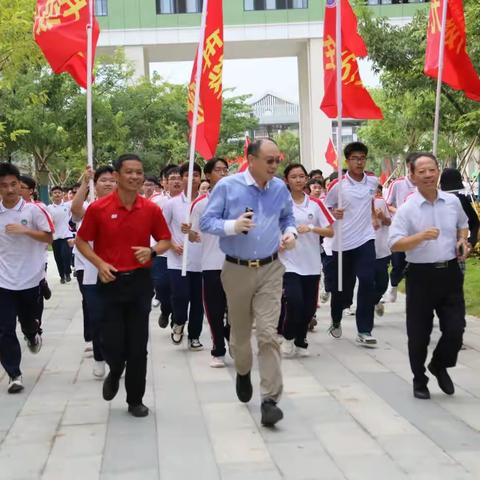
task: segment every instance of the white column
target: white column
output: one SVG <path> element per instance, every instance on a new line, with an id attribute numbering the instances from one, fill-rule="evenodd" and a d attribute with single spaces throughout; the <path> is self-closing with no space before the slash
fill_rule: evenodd
<path id="1" fill-rule="evenodd" d="M 320 109 L 324 89 L 323 82 L 323 39 L 311 39 L 306 41 L 305 45 L 298 57 L 299 92 L 300 108 L 300 137 L 301 159 L 307 170 L 314 168 L 320 168 L 326 176 L 334 170 L 326 163 L 325 153 L 332 130 L 331 121 Z"/>
<path id="2" fill-rule="evenodd" d="M 126 58 L 129 62 L 133 64 L 134 69 L 134 73 L 133 80 L 137 81 L 141 78 L 149 75 L 149 63 L 147 55 L 145 49 L 141 46 L 125 46 L 124 49 Z"/>

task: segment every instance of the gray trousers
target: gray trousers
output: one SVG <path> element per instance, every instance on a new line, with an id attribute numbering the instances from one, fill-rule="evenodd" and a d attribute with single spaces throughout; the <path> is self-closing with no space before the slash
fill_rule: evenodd
<path id="1" fill-rule="evenodd" d="M 250 268 L 225 261 L 223 268 L 221 278 L 227 299 L 229 320 L 231 326 L 230 339 L 230 348 L 234 359 L 236 371 L 241 375 L 245 375 L 251 370 L 253 357 L 251 339 L 253 321 L 255 321 L 257 338 L 259 371 L 261 381 L 260 385 L 262 400 L 269 398 L 278 401 L 282 392 L 283 386 L 281 363 L 280 345 L 277 339 L 277 326 L 280 313 L 283 275 L 285 270 L 279 259 L 259 268 Z"/>

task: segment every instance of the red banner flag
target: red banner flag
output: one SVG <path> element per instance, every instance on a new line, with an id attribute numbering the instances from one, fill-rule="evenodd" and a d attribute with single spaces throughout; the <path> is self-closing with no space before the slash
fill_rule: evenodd
<path id="1" fill-rule="evenodd" d="M 202 68 L 197 132 L 196 137 L 196 151 L 207 160 L 215 156 L 219 138 L 221 121 L 222 105 L 222 94 L 223 90 L 222 81 L 224 47 L 223 32 L 223 17 L 222 0 L 209 0 L 207 10 L 205 37 L 203 48 Z M 196 76 L 197 68 L 196 55 L 193 68 L 189 87 L 188 104 L 188 119 L 190 127 L 192 127 L 196 84 Z"/>
<path id="2" fill-rule="evenodd" d="M 360 76 L 357 58 L 367 56 L 367 50 L 364 42 L 357 29 L 357 20 L 348 0 L 341 0 L 342 4 L 341 21 L 342 55 L 342 88 L 343 104 L 342 109 L 344 118 L 371 119 L 383 119 L 382 113 L 363 84 Z M 336 71 L 336 4 L 336 0 L 327 0 L 325 14 L 323 43 L 324 51 L 323 55 L 324 67 L 324 96 L 320 108 L 330 118 L 337 118 Z"/>
<path id="3" fill-rule="evenodd" d="M 41 49 L 55 74 L 66 72 L 70 74 L 80 87 L 86 88 L 87 84 L 87 26 L 89 22 L 89 2 L 94 0 L 37 0 L 34 27 L 33 32 L 35 40 Z M 99 26 L 94 16 L 93 21 L 93 60 L 99 35 Z"/>
<path id="4" fill-rule="evenodd" d="M 237 173 L 240 173 L 245 171 L 248 167 L 248 148 L 251 142 L 249 136 L 245 136 L 244 151 L 244 155 L 243 160 L 238 169 Z"/>
<path id="5" fill-rule="evenodd" d="M 329 165 L 335 170 L 337 170 L 338 166 L 337 153 L 332 140 L 330 137 L 329 141 L 325 155 L 326 160 Z"/>
<path id="6" fill-rule="evenodd" d="M 392 164 L 391 159 L 385 157 L 382 163 L 382 170 L 379 179 L 379 183 L 383 186 L 390 177 L 392 173 Z"/>
<path id="7" fill-rule="evenodd" d="M 464 13 L 462 0 L 448 0 L 448 4 L 445 36 L 444 65 L 442 75 L 442 81 L 454 89 L 464 91 L 466 97 L 476 101 L 480 101 L 480 79 L 466 50 L 466 33 Z M 427 45 L 424 70 L 425 75 L 438 79 L 438 72 L 440 45 L 442 12 L 445 4 L 444 0 L 432 0 L 431 4 L 427 35 Z"/>

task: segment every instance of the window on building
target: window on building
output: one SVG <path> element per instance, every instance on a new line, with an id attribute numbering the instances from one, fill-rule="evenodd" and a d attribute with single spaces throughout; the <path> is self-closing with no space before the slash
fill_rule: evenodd
<path id="1" fill-rule="evenodd" d="M 203 5 L 203 0 L 156 0 L 156 14 L 173 14 L 196 13 L 201 13 Z"/>
<path id="2" fill-rule="evenodd" d="M 95 4 L 95 15 L 98 16 L 107 16 L 108 14 L 108 0 L 96 0 L 94 6 Z"/>
<path id="3" fill-rule="evenodd" d="M 304 9 L 308 8 L 308 0 L 244 0 L 244 7 L 246 11 L 276 10 L 289 9 Z"/>

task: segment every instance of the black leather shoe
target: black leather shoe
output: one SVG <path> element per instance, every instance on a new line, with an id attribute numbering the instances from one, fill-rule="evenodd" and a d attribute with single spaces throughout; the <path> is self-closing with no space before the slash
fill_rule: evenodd
<path id="1" fill-rule="evenodd" d="M 51 298 L 52 294 L 52 293 L 49 287 L 48 283 L 45 279 L 40 282 L 40 289 L 41 293 L 45 300 L 49 300 Z"/>
<path id="2" fill-rule="evenodd" d="M 163 313 L 161 313 L 159 317 L 158 323 L 160 327 L 161 328 L 165 328 L 168 326 L 169 322 L 169 316 Z"/>
<path id="3" fill-rule="evenodd" d="M 129 405 L 128 407 L 128 411 L 132 416 L 140 418 L 140 417 L 144 417 L 148 416 L 149 412 L 149 408 L 142 404 L 137 404 L 139 405 Z"/>
<path id="4" fill-rule="evenodd" d="M 261 408 L 261 422 L 264 426 L 271 427 L 275 425 L 279 421 L 283 418 L 283 413 L 281 409 L 277 406 L 276 402 L 270 399 L 262 401 Z"/>
<path id="5" fill-rule="evenodd" d="M 252 397 L 253 391 L 250 376 L 250 371 L 245 375 L 241 375 L 237 373 L 236 382 L 236 391 L 238 399 L 242 402 L 245 403 L 249 402 Z"/>
<path id="6" fill-rule="evenodd" d="M 413 385 L 413 394 L 415 398 L 424 400 L 429 399 L 430 399 L 430 393 L 428 388 L 427 385 L 423 385 L 417 386 Z"/>
<path id="7" fill-rule="evenodd" d="M 455 389 L 453 382 L 450 377 L 446 369 L 447 368 L 436 368 L 431 362 L 428 366 L 428 370 L 437 378 L 438 385 L 443 392 L 449 395 L 454 395 Z"/>
<path id="8" fill-rule="evenodd" d="M 119 389 L 119 378 L 113 378 L 111 372 L 110 372 L 105 379 L 103 385 L 103 398 L 107 401 L 109 401 L 113 399 L 116 395 Z"/>

